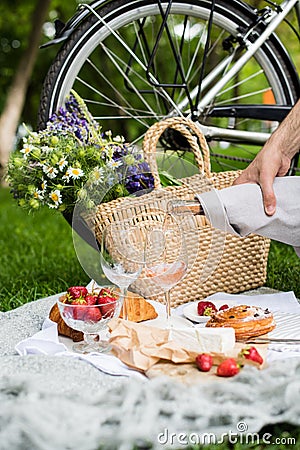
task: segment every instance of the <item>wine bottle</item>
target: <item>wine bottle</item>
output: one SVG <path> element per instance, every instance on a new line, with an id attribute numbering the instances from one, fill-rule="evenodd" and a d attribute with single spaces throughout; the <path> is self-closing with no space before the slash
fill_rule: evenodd
<path id="1" fill-rule="evenodd" d="M 167 213 L 173 215 L 189 215 L 187 214 L 196 215 L 205 215 L 204 211 L 201 204 L 198 200 L 176 200 L 168 202 L 167 209 Z"/>

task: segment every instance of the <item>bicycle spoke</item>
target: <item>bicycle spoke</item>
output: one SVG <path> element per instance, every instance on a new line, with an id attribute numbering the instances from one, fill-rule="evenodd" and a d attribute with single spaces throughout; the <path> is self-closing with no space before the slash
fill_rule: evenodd
<path id="1" fill-rule="evenodd" d="M 107 100 L 110 105 L 120 109 L 126 114 L 132 118 L 133 118 L 139 122 L 143 125 L 145 125 L 145 122 L 141 121 L 139 117 L 134 114 L 131 113 L 123 107 L 118 104 L 94 87 L 88 84 L 83 80 L 78 77 L 76 79 L 82 83 L 84 85 L 100 96 Z"/>
<path id="2" fill-rule="evenodd" d="M 264 71 L 260 70 L 252 74 L 246 78 L 233 84 L 228 88 L 223 90 L 219 93 L 218 93 L 216 97 L 218 97 L 225 94 L 227 92 L 234 89 L 235 88 L 249 82 L 251 80 L 252 80 L 262 74 L 263 72 Z"/>
<path id="3" fill-rule="evenodd" d="M 148 115 L 146 115 L 146 110 L 138 110 L 130 104 L 126 97 L 125 97 L 119 89 L 117 89 L 115 85 L 104 75 L 102 71 L 95 66 L 90 60 L 89 62 L 90 64 L 95 70 L 102 79 L 103 79 L 116 95 L 116 98 L 118 98 L 123 101 L 124 105 L 122 106 L 123 110 L 126 111 L 132 111 L 133 114 L 136 111 L 142 113 L 143 113 L 144 117 L 154 117 L 153 115 L 153 110 L 150 109 Z M 112 53 L 111 52 L 111 57 L 121 61 L 122 62 L 118 56 Z M 143 80 L 141 76 L 135 72 L 136 76 Z M 160 110 L 160 106 L 157 102 L 157 106 L 159 110 Z M 143 117 L 139 115 L 139 119 Z M 161 111 L 160 112 L 162 117 L 162 111 Z M 156 113 L 155 117 L 158 117 Z M 128 107 L 123 106 L 125 105 Z"/>
<path id="4" fill-rule="evenodd" d="M 149 51 L 145 49 L 141 39 L 139 35 L 136 22 L 133 23 L 135 24 L 133 24 L 136 36 L 137 42 L 138 40 L 140 50 L 142 54 L 143 59 L 145 66 L 147 65 L 149 56 Z M 156 91 L 154 91 L 154 95 L 156 103 L 157 108 L 160 113 L 162 113 L 161 105 L 159 99 L 159 93 Z M 135 74 L 135 75 L 140 78 L 144 83 L 145 81 L 145 79 L 140 76 L 136 71 Z M 149 82 L 149 87 L 151 86 Z M 147 56 L 147 52 L 148 54 L 148 59 Z"/>
<path id="5" fill-rule="evenodd" d="M 232 57 L 230 56 L 225 58 L 214 67 L 206 77 L 204 77 L 202 84 L 202 89 L 205 90 L 216 80 L 231 61 Z M 183 109 L 187 106 L 187 102 L 185 98 L 183 101 L 178 104 L 179 109 Z M 192 97 L 190 98 L 195 98 L 196 94 L 197 94 L 198 86 L 196 86 L 191 92 L 190 96 Z"/>
<path id="6" fill-rule="evenodd" d="M 112 63 L 116 68 L 118 71 L 124 78 L 133 90 L 137 96 L 146 107 L 153 115 L 155 117 L 156 117 L 156 113 L 155 112 L 152 108 L 149 103 L 146 102 L 146 101 L 134 84 L 129 78 L 121 67 L 117 62 L 117 59 L 115 59 L 109 50 L 110 49 L 107 49 L 105 45 L 101 45 L 104 51 L 109 58 Z"/>
<path id="7" fill-rule="evenodd" d="M 264 89 L 259 90 L 249 93 L 237 96 L 238 97 L 232 97 L 232 98 L 217 102 L 214 103 L 215 106 L 220 106 L 220 105 L 229 103 L 239 100 L 251 97 L 256 95 L 261 94 L 268 91 L 269 89 L 269 87 Z"/>
<path id="8" fill-rule="evenodd" d="M 116 87 L 104 74 L 89 58 L 87 61 L 90 65 L 97 73 L 107 84 L 114 92 L 116 95 L 118 97 L 123 101 L 125 105 L 130 106 L 130 104 L 129 102 L 119 89 L 116 88 Z"/>

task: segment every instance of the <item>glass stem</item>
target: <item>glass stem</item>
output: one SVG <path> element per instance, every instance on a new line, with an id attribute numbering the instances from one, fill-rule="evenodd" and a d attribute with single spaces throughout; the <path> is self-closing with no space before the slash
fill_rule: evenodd
<path id="1" fill-rule="evenodd" d="M 128 289 L 123 287 L 121 290 L 121 294 L 123 297 L 123 302 L 122 306 L 123 312 L 123 318 L 124 320 L 128 320 L 128 314 L 126 302 L 126 297 Z"/>
<path id="2" fill-rule="evenodd" d="M 165 296 L 166 310 L 167 320 L 169 320 L 171 316 L 171 309 L 170 294 L 170 290 L 169 290 L 165 292 Z"/>
<path id="3" fill-rule="evenodd" d="M 99 340 L 99 335 L 95 333 L 96 334 L 88 333 L 84 333 L 84 342 L 90 346 L 96 348 L 97 344 Z"/>

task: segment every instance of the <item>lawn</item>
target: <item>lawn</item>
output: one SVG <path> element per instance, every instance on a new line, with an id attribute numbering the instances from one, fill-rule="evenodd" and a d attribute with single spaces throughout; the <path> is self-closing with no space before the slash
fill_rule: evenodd
<path id="1" fill-rule="evenodd" d="M 0 263 L 1 273 L 0 310 L 4 311 L 12 309 L 30 301 L 64 291 L 71 285 L 85 284 L 90 280 L 78 262 L 73 245 L 71 228 L 60 214 L 45 208 L 33 215 L 19 208 L 11 196 L 8 189 L 0 188 Z"/>
<path id="2" fill-rule="evenodd" d="M 28 302 L 63 291 L 71 285 L 86 285 L 90 277 L 84 272 L 78 260 L 74 249 L 71 229 L 61 215 L 45 208 L 34 215 L 30 215 L 17 206 L 16 202 L 12 198 L 8 189 L 0 188 L 0 262 L 1 272 L 0 311 L 7 311 Z M 269 259 L 267 286 L 286 291 L 293 290 L 300 297 L 299 277 L 300 273 L 300 263 L 292 248 L 282 244 L 272 243 Z M 257 445 L 225 444 L 202 447 L 206 450 L 219 450 L 231 448 L 235 450 L 246 449 L 266 450 L 277 449 L 300 448 L 300 436 L 298 428 L 286 424 L 279 426 L 274 426 L 262 431 L 271 433 L 276 438 L 281 437 L 286 440 L 292 436 L 298 440 L 294 445 Z"/>

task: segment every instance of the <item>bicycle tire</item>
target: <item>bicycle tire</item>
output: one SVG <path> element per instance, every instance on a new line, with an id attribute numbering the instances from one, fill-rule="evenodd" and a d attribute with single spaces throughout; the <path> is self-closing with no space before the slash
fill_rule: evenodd
<path id="1" fill-rule="evenodd" d="M 107 25 L 103 25 L 95 14 L 89 15 L 79 26 L 61 48 L 46 77 L 43 87 L 39 112 L 39 127 L 44 127 L 48 119 L 63 102 L 72 87 L 84 98 L 95 117 L 100 118 L 104 129 L 113 128 L 114 133 L 124 135 L 132 141 L 137 141 L 137 136 L 142 137 L 145 129 L 155 121 L 170 115 L 170 103 L 161 95 L 161 89 L 150 83 L 145 71 L 140 74 L 141 67 L 135 67 L 133 62 L 127 64 L 120 58 L 121 69 L 116 70 L 114 75 L 107 81 L 105 73 L 107 67 L 117 69 L 109 61 L 113 58 L 119 58 L 123 50 L 118 48 L 119 42 L 111 30 L 121 36 L 125 36 L 132 48 L 134 43 L 141 46 L 134 50 L 147 62 L 147 52 L 151 53 L 150 31 L 143 46 L 139 42 L 142 38 L 131 37 L 130 31 L 134 30 L 143 20 L 154 23 L 160 19 L 157 1 L 136 0 L 132 1 L 120 0 L 112 0 L 97 10 L 96 14 L 105 19 Z M 272 35 L 256 53 L 251 63 L 259 68 L 263 77 L 263 90 L 272 92 L 276 103 L 291 106 L 296 101 L 299 91 L 298 78 L 295 70 L 289 62 L 286 52 L 275 35 Z M 213 26 L 224 34 L 224 38 L 229 35 L 237 35 L 241 28 L 247 28 L 253 19 L 253 11 L 241 5 L 240 9 L 222 0 L 217 0 L 213 20 Z M 208 20 L 211 2 L 207 0 L 173 0 L 170 17 L 174 22 L 180 18 L 188 18 L 191 26 Z M 231 141 L 230 149 L 234 156 L 226 155 L 213 159 L 218 166 L 222 158 L 226 161 L 228 157 L 234 159 L 234 168 L 242 168 L 252 160 L 259 148 L 257 144 L 252 154 L 247 147 L 245 157 L 240 147 L 237 157 Z M 124 118 L 124 113 L 128 115 L 127 123 L 131 120 L 126 126 L 118 120 L 111 121 L 111 114 L 105 112 L 106 104 L 99 113 L 96 108 L 95 97 L 100 92 L 102 96 L 100 103 L 109 103 L 110 108 L 119 109 L 119 117 Z M 158 57 L 153 70 L 154 78 L 158 78 L 164 70 L 169 67 L 173 59 L 165 55 Z M 130 70 L 136 78 L 135 82 L 143 87 L 132 85 L 130 79 L 120 91 L 111 89 L 111 80 L 116 80 L 130 76 Z M 226 129 L 231 117 L 213 119 L 208 110 L 198 119 L 202 125 L 226 122 Z M 88 69 L 98 72 L 106 89 L 99 83 L 93 86 L 81 78 L 90 74 Z M 134 89 L 152 91 L 152 104 L 149 100 L 150 92 L 140 93 L 139 106 L 131 107 L 133 95 L 138 96 Z M 182 88 L 176 98 L 173 88 L 166 88 L 175 104 L 179 104 L 182 98 Z M 167 149 L 176 147 L 175 139 L 168 135 L 165 142 Z M 267 120 L 253 121 L 246 122 L 252 127 L 264 124 L 270 125 Z M 217 154 L 216 145 L 227 147 L 222 140 L 221 144 L 212 142 L 212 155 Z M 144 101 L 151 114 L 147 110 L 146 119 L 140 117 Z M 119 105 L 104 92 L 110 92 L 124 103 Z M 177 38 L 172 28 L 175 45 L 184 44 L 182 36 Z M 95 70 L 93 65 L 95 56 L 103 65 Z M 243 117 L 235 127 L 247 127 Z M 249 76 L 249 82 L 256 77 L 255 73 Z M 241 85 L 237 83 L 232 89 L 237 89 Z M 195 82 L 191 82 L 191 89 L 195 87 Z M 226 169 L 222 161 L 222 171 Z M 185 110 L 179 112 L 186 116 Z M 155 31 L 157 36 L 159 23 Z M 184 148 L 184 142 L 178 145 Z M 135 128 L 137 135 L 131 131 Z M 157 109 L 153 108 L 157 101 Z M 248 93 L 242 95 L 247 98 Z M 139 125 L 132 126 L 133 122 Z M 167 62 L 167 67 L 162 65 Z"/>

